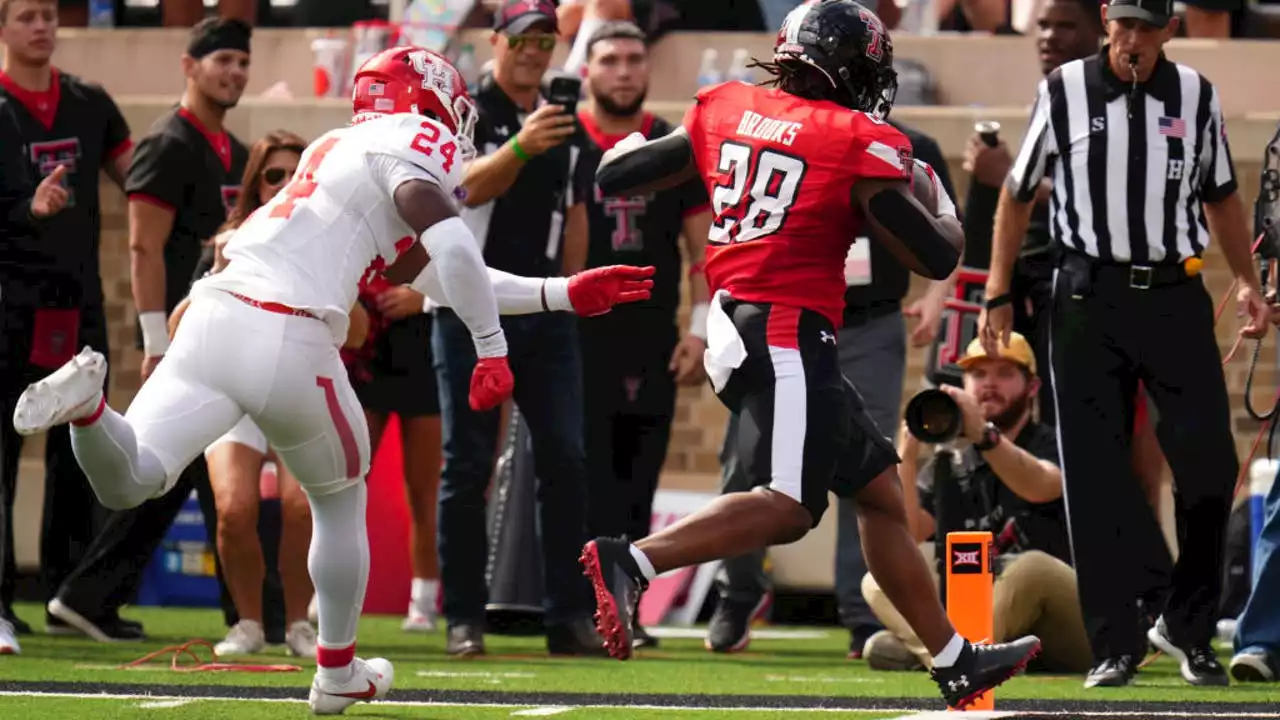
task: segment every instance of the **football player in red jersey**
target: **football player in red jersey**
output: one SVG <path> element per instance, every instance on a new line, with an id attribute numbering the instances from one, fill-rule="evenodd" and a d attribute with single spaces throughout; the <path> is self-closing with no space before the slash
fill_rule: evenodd
<path id="1" fill-rule="evenodd" d="M 1041 645 L 1034 636 L 996 645 L 973 645 L 956 633 L 941 606 L 927 566 L 908 531 L 894 447 L 865 413 L 858 393 L 839 372 L 835 335 L 844 301 L 843 265 L 848 248 L 864 224 L 912 271 L 934 279 L 946 278 L 959 261 L 964 233 L 944 192 L 937 191 L 940 214 L 927 210 L 914 198 L 909 181 L 916 169 L 908 139 L 884 121 L 897 89 L 890 41 L 881 21 L 853 0 L 822 0 L 801 5 L 789 15 L 779 34 L 772 63 L 760 65 L 775 77 L 769 88 L 732 82 L 701 90 L 681 129 L 658 140 L 627 139 L 605 157 L 596 178 L 605 195 L 629 195 L 701 176 L 711 193 L 714 221 L 707 249 L 706 277 L 713 296 L 705 364 L 716 393 L 728 407 L 740 413 L 739 454 L 758 484 L 754 492 L 723 495 L 687 519 L 632 545 L 625 539 L 598 538 L 585 546 L 582 559 L 597 591 L 599 629 L 614 657 L 629 658 L 637 594 L 656 574 L 797 540 L 818 524 L 830 492 L 856 499 L 868 567 L 933 655 L 932 674 L 949 706 L 962 707 L 1023 669 Z"/>

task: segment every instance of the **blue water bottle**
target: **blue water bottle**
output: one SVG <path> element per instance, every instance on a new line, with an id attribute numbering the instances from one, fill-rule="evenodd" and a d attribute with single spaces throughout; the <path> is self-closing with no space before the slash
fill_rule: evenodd
<path id="1" fill-rule="evenodd" d="M 88 24 L 90 27 L 105 28 L 115 27 L 114 17 L 115 15 L 115 0 L 89 0 L 89 13 Z"/>

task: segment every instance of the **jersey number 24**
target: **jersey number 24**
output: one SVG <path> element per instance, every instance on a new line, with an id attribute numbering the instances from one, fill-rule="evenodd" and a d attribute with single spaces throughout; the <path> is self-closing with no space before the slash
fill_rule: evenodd
<path id="1" fill-rule="evenodd" d="M 720 244 L 750 241 L 776 233 L 781 229 L 796 199 L 806 168 L 805 162 L 799 158 L 770 149 L 755 149 L 744 143 L 729 140 L 721 143 L 717 169 L 723 178 L 713 190 L 712 205 L 715 219 L 710 232 L 709 243 Z"/>

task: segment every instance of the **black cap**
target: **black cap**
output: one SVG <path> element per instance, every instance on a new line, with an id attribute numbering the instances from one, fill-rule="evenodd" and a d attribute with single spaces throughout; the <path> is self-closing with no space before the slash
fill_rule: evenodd
<path id="1" fill-rule="evenodd" d="M 1166 27 L 1174 14 L 1173 0 L 1111 0 L 1107 7 L 1107 20 L 1115 20 L 1129 18 L 1141 20 L 1157 27 Z"/>
<path id="2" fill-rule="evenodd" d="M 549 26 L 549 31 L 553 33 L 558 32 L 557 11 L 555 3 L 550 0 L 504 0 L 496 12 L 494 18 L 494 30 L 504 32 L 511 35 L 520 35 L 536 24 L 541 23 Z"/>
<path id="3" fill-rule="evenodd" d="M 210 17 L 199 22 L 190 30 L 187 54 L 194 58 L 199 59 L 213 52 L 225 49 L 238 50 L 249 54 L 253 29 L 250 25 L 239 19 Z"/>

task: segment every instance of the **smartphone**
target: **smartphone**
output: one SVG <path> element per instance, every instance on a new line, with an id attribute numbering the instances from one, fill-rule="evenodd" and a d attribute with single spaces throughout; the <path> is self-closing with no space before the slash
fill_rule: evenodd
<path id="1" fill-rule="evenodd" d="M 581 94 L 582 80 L 578 77 L 571 75 L 561 74 L 553 77 L 548 84 L 546 98 L 549 103 L 562 106 L 565 113 L 576 116 L 576 107 Z"/>

